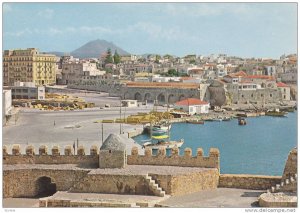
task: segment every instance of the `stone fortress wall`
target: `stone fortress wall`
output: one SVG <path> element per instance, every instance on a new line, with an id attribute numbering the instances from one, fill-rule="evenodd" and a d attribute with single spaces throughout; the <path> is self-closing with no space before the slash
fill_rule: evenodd
<path id="1" fill-rule="evenodd" d="M 42 177 L 49 177 L 56 186 L 57 191 L 89 192 L 106 193 L 131 194 L 155 194 L 147 182 L 145 174 L 132 175 L 126 170 L 118 169 L 119 173 L 115 173 L 115 169 L 99 169 L 99 162 L 101 151 L 97 146 L 91 146 L 89 156 L 86 152 L 85 147 L 81 146 L 78 149 L 76 155 L 72 154 L 72 146 L 66 146 L 64 150 L 64 155 L 61 155 L 59 147 L 53 146 L 49 155 L 47 146 L 39 146 L 39 154 L 36 156 L 34 147 L 30 145 L 26 147 L 26 153 L 22 154 L 20 151 L 20 145 L 13 145 L 11 152 L 13 154 L 8 154 L 7 146 L 3 146 L 3 197 L 33 197 L 39 192 L 40 188 L 39 184 Z M 213 189 L 219 187 L 251 189 L 267 189 L 280 182 L 282 178 L 297 174 L 297 149 L 293 149 L 290 153 L 287 160 L 283 176 L 275 176 L 220 174 L 220 154 L 218 149 L 211 148 L 208 157 L 203 156 L 203 150 L 198 147 L 196 156 L 192 156 L 192 152 L 190 148 L 185 148 L 183 157 L 179 155 L 178 149 L 173 149 L 171 156 L 166 156 L 166 150 L 161 148 L 156 156 L 152 155 L 151 149 L 145 149 L 145 155 L 138 155 L 137 148 L 133 147 L 130 155 L 126 155 L 127 160 L 126 167 L 139 166 L 143 167 L 152 166 L 161 166 L 162 170 L 169 167 L 186 168 L 188 172 L 174 173 L 167 173 L 153 172 L 149 169 L 148 175 L 164 190 L 166 194 L 177 195 L 191 193 L 206 189 Z M 200 170 L 192 172 L 192 168 Z"/>
<path id="2" fill-rule="evenodd" d="M 149 165 L 172 166 L 192 167 L 215 168 L 220 169 L 219 155 L 219 150 L 215 148 L 211 148 L 208 157 L 204 157 L 202 148 L 197 148 L 197 156 L 192 157 L 192 148 L 185 148 L 184 152 L 184 156 L 180 156 L 178 148 L 172 149 L 171 156 L 166 156 L 166 149 L 159 149 L 157 156 L 153 157 L 152 153 L 152 149 L 145 149 L 145 155 L 138 155 L 138 149 L 133 147 L 131 155 L 127 156 L 127 163 L 130 165 Z"/>
<path id="3" fill-rule="evenodd" d="M 86 151 L 84 146 L 78 146 L 77 155 L 72 154 L 72 147 L 68 144 L 64 150 L 64 155 L 61 155 L 59 146 L 52 146 L 51 153 L 48 153 L 48 147 L 44 145 L 39 147 L 39 154 L 36 156 L 34 148 L 32 145 L 27 146 L 25 155 L 20 153 L 21 148 L 20 145 L 16 144 L 12 146 L 12 154 L 8 154 L 7 146 L 3 146 L 3 164 L 11 164 L 9 165 L 18 164 L 75 164 L 92 168 L 98 167 L 100 158 L 99 154 L 98 147 L 94 145 L 90 148 L 90 155 L 86 155 Z M 210 168 L 215 168 L 219 169 L 220 165 L 219 158 L 219 150 L 215 148 L 211 148 L 208 157 L 203 157 L 203 148 L 198 148 L 197 152 L 197 156 L 192 157 L 192 149 L 187 147 L 184 151 L 184 156 L 180 156 L 178 148 L 172 150 L 171 156 L 166 156 L 166 149 L 160 149 L 157 155 L 152 155 L 152 148 L 145 148 L 145 155 L 138 155 L 138 148 L 133 146 L 131 155 L 127 155 L 127 165 L 146 165 L 169 166 L 199 167 Z M 109 162 L 113 165 L 109 168 L 113 168 L 115 163 L 118 169 L 119 162 Z"/>
<path id="4" fill-rule="evenodd" d="M 48 147 L 43 145 L 38 148 L 38 155 L 32 145 L 26 146 L 25 153 L 21 153 L 21 149 L 20 145 L 14 144 L 9 155 L 6 145 L 3 148 L 3 162 L 4 166 L 3 197 L 34 197 L 39 191 L 39 179 L 42 177 L 50 177 L 52 182 L 56 184 L 56 190 L 60 191 L 85 192 L 110 193 L 127 194 L 142 194 L 153 195 L 153 191 L 149 187 L 144 174 L 135 175 L 123 173 L 114 174 L 101 173 L 108 170 L 98 169 L 103 151 L 99 150 L 97 146 L 91 146 L 89 156 L 83 146 L 78 147 L 76 156 L 73 154 L 71 145 L 65 146 L 63 155 L 60 152 L 60 147 L 54 145 L 49 152 Z M 204 157 L 202 149 L 198 149 L 198 155 L 193 158 L 191 148 L 186 148 L 184 156 L 180 156 L 178 148 L 173 150 L 172 156 L 166 156 L 166 149 L 160 149 L 158 155 L 153 155 L 150 148 L 145 150 L 146 155 L 138 155 L 138 148 L 134 146 L 130 155 L 126 155 L 126 167 L 133 165 L 179 166 L 188 167 L 204 167 L 208 169 L 204 171 L 198 170 L 191 173 L 167 174 L 160 174 L 160 172 L 153 172 L 149 174 L 167 194 L 181 194 L 190 193 L 205 189 L 213 188 L 217 188 L 219 176 L 219 151 L 216 149 L 211 149 L 208 157 Z M 120 164 L 118 158 L 111 158 L 110 168 L 114 168 L 114 163 L 117 168 Z"/>

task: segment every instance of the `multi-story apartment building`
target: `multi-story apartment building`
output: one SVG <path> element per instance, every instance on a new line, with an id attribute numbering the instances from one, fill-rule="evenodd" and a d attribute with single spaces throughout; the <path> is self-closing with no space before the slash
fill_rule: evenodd
<path id="1" fill-rule="evenodd" d="M 5 50 L 3 57 L 3 81 L 4 85 L 13 85 L 14 83 L 19 81 L 24 82 L 33 82 L 36 86 L 43 85 L 54 85 L 56 82 L 56 57 L 55 55 L 39 53 L 38 49 L 34 48 L 27 48 L 29 49 L 11 50 Z"/>
<path id="2" fill-rule="evenodd" d="M 97 67 L 96 63 L 92 63 L 88 61 L 68 61 L 70 62 L 64 63 L 62 65 L 62 78 L 61 82 L 62 84 L 66 84 L 73 83 L 81 79 L 89 79 L 90 76 L 94 77 L 103 75 L 105 72 L 98 70 Z"/>

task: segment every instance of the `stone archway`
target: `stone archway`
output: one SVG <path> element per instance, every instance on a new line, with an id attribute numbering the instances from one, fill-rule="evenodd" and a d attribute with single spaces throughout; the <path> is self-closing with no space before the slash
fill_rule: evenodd
<path id="1" fill-rule="evenodd" d="M 158 104 L 165 104 L 166 101 L 165 96 L 163 93 L 161 93 L 157 96 L 157 100 Z"/>
<path id="2" fill-rule="evenodd" d="M 56 193 L 56 184 L 51 178 L 46 176 L 41 176 L 43 177 L 39 177 L 36 181 L 36 197 L 47 197 L 52 195 Z"/>
<path id="3" fill-rule="evenodd" d="M 149 102 L 153 102 L 153 101 L 152 97 L 150 93 L 146 93 L 144 97 L 144 101 L 147 101 L 149 104 Z"/>
<path id="4" fill-rule="evenodd" d="M 145 102 L 146 100 L 149 101 L 151 100 L 151 94 L 150 93 L 146 93 L 144 97 Z"/>
<path id="5" fill-rule="evenodd" d="M 127 91 L 124 95 L 124 99 L 126 100 L 130 99 L 130 93 L 128 92 Z"/>
<path id="6" fill-rule="evenodd" d="M 184 94 L 181 94 L 179 97 L 179 101 L 184 100 L 186 99 Z"/>
<path id="7" fill-rule="evenodd" d="M 142 101 L 142 96 L 139 92 L 135 93 L 134 98 L 134 99 L 138 101 Z"/>
<path id="8" fill-rule="evenodd" d="M 175 103 L 177 100 L 175 95 L 174 94 L 170 94 L 168 98 L 168 103 L 171 104 Z"/>

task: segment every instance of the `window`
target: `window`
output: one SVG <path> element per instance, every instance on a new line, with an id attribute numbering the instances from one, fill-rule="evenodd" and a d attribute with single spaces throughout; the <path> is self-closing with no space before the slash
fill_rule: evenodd
<path id="1" fill-rule="evenodd" d="M 270 97 L 272 97 L 272 94 L 270 94 Z"/>

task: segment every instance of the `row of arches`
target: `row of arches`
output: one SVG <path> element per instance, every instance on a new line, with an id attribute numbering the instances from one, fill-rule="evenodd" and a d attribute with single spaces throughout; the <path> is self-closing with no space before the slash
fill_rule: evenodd
<path id="1" fill-rule="evenodd" d="M 192 95 L 188 96 L 183 94 L 178 95 L 172 94 L 159 93 L 161 94 L 156 95 L 149 93 L 141 94 L 143 93 L 137 92 L 135 94 L 134 92 L 133 98 L 129 93 L 125 93 L 124 95 L 124 99 L 130 99 L 132 98 L 138 101 L 143 101 L 152 102 L 156 99 L 159 104 L 171 103 L 170 104 L 176 103 L 175 102 L 183 100 L 187 98 L 198 98 L 194 95 Z"/>

